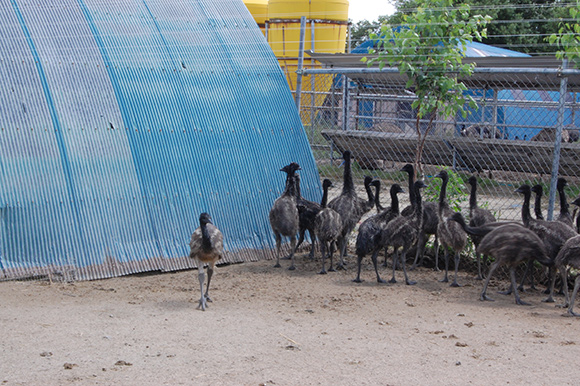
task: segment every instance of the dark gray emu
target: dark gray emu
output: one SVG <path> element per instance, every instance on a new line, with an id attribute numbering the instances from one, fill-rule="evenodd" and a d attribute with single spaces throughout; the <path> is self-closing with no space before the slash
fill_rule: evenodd
<path id="1" fill-rule="evenodd" d="M 408 251 L 417 241 L 422 228 L 423 217 L 422 198 L 419 190 L 427 186 L 423 181 L 419 180 L 414 183 L 413 187 L 414 191 L 413 213 L 409 216 L 401 216 L 397 217 L 387 224 L 382 234 L 383 242 L 385 246 L 391 245 L 394 249 L 393 254 L 393 274 L 390 283 L 396 283 L 395 275 L 397 259 L 401 265 L 402 264 L 406 285 L 414 285 L 416 282 L 409 280 L 406 269 L 406 255 Z"/>
<path id="2" fill-rule="evenodd" d="M 208 302 L 212 301 L 209 295 L 209 288 L 215 265 L 221 258 L 223 254 L 223 236 L 220 230 L 212 224 L 210 215 L 202 212 L 199 218 L 200 225 L 193 233 L 191 237 L 189 258 L 193 258 L 198 269 L 198 274 L 201 296 L 199 302 L 198 307 L 205 311 Z M 204 294 L 204 283 L 205 279 L 204 264 L 208 265 L 208 277 L 206 290 Z"/>
<path id="3" fill-rule="evenodd" d="M 299 238 L 296 247 L 295 254 L 296 251 L 304 240 L 306 231 L 309 232 L 311 240 L 311 249 L 309 255 L 310 260 L 314 259 L 316 237 L 315 226 L 315 217 L 321 209 L 321 205 L 319 203 L 308 200 L 301 196 L 300 183 L 300 178 L 299 174 L 295 174 L 296 186 L 296 199 L 299 216 Z"/>
<path id="4" fill-rule="evenodd" d="M 342 221 L 342 226 L 341 233 L 338 239 L 338 245 L 340 256 L 340 261 L 338 268 L 345 268 L 344 258 L 348 241 L 348 237 L 362 216 L 373 208 L 374 204 L 374 195 L 370 187 L 370 183 L 374 180 L 369 176 L 365 177 L 364 185 L 368 198 L 366 201 L 360 198 L 356 193 L 352 176 L 351 165 L 351 155 L 350 151 L 343 152 L 344 166 L 343 185 L 341 194 L 328 203 L 328 207 L 333 209 L 340 214 Z"/>
<path id="5" fill-rule="evenodd" d="M 515 191 L 524 195 L 524 201 L 522 207 L 522 221 L 525 227 L 534 232 L 544 243 L 547 255 L 553 262 L 561 248 L 567 240 L 577 235 L 574 229 L 562 222 L 556 221 L 537 220 L 532 218 L 530 212 L 530 207 L 531 189 L 529 185 L 523 184 Z M 554 302 L 553 295 L 554 274 L 550 266 L 549 274 L 552 283 L 549 287 L 549 296 L 543 301 L 548 302 Z"/>
<path id="6" fill-rule="evenodd" d="M 506 264 L 510 270 L 511 285 L 509 291 L 504 293 L 509 294 L 513 289 L 516 303 L 522 305 L 527 304 L 521 301 L 515 285 L 515 267 L 522 262 L 532 262 L 537 259 L 541 263 L 547 265 L 554 264 L 548 259 L 543 243 L 537 235 L 519 223 L 513 222 L 497 222 L 487 223 L 477 227 L 468 226 L 460 213 L 455 213 L 451 218 L 453 221 L 457 221 L 470 236 L 476 235 L 481 238 L 478 248 L 480 252 L 484 251 L 494 258 L 494 262 L 491 266 L 479 300 L 486 300 L 493 301 L 486 294 L 491 276 L 498 267 Z"/>
<path id="7" fill-rule="evenodd" d="M 455 274 L 451 287 L 459 287 L 457 280 L 458 269 L 460 257 L 460 253 L 465 247 L 467 243 L 467 235 L 458 223 L 449 219 L 455 212 L 450 208 L 446 198 L 446 191 L 449 177 L 447 171 L 443 170 L 434 177 L 442 179 L 442 183 L 438 203 L 438 222 L 437 235 L 440 242 L 444 248 L 445 268 L 445 275 L 441 282 L 448 282 L 449 248 L 454 251 L 455 261 Z"/>
<path id="8" fill-rule="evenodd" d="M 473 227 L 477 227 L 490 222 L 496 222 L 496 219 L 491 211 L 479 207 L 477 201 L 477 179 L 474 175 L 468 178 L 468 182 L 471 187 L 469 203 L 469 209 L 470 217 L 469 226 Z M 482 238 L 481 236 L 475 235 L 471 235 L 471 239 L 476 249 L 476 260 L 477 258 L 478 272 L 477 279 L 482 281 L 482 255 L 477 250 L 477 248 Z M 487 261 L 487 256 L 483 255 L 483 262 Z"/>
<path id="9" fill-rule="evenodd" d="M 423 218 L 422 227 L 418 235 L 418 239 L 416 245 L 416 251 L 415 258 L 410 270 L 414 269 L 419 265 L 423 264 L 425 248 L 431 234 L 435 236 L 434 245 L 434 249 L 438 250 L 437 228 L 438 224 L 438 217 L 437 213 L 438 209 L 438 204 L 434 202 L 422 202 L 423 212 Z M 415 179 L 415 173 L 413 165 L 407 163 L 401 170 L 408 174 L 409 199 L 410 205 L 404 208 L 401 213 L 404 216 L 410 216 L 413 212 L 413 208 L 414 196 L 413 187 Z M 438 261 L 435 265 L 435 270 L 438 270 Z M 384 266 L 386 266 L 386 253 Z"/>
<path id="10" fill-rule="evenodd" d="M 299 217 L 296 200 L 295 172 L 301 168 L 297 163 L 292 163 L 279 170 L 287 173 L 286 184 L 285 190 L 282 194 L 274 203 L 269 213 L 269 218 L 272 229 L 275 235 L 277 252 L 276 267 L 280 267 L 280 253 L 282 236 L 290 238 L 291 246 L 290 257 L 291 261 L 290 270 L 295 270 L 294 259 L 294 252 L 296 248 L 296 234 L 299 228 Z"/>
<path id="11" fill-rule="evenodd" d="M 363 222 L 360 226 L 356 242 L 357 266 L 357 276 L 353 281 L 359 283 L 363 281 L 360 278 L 362 260 L 367 254 L 372 253 L 371 257 L 377 278 L 377 282 L 384 283 L 385 281 L 380 278 L 377 265 L 377 258 L 379 251 L 383 248 L 382 235 L 384 228 L 387 224 L 399 215 L 399 202 L 397 194 L 402 193 L 403 189 L 397 184 L 393 184 L 390 189 L 391 202 L 391 206 L 384 209 L 380 213 L 370 217 Z"/>
<path id="12" fill-rule="evenodd" d="M 330 258 L 330 266 L 329 271 L 334 271 L 333 264 L 333 254 L 336 246 L 336 242 L 340 234 L 342 228 L 340 215 L 333 209 L 327 207 L 328 193 L 328 189 L 332 186 L 332 182 L 328 179 L 323 180 L 323 194 L 321 202 L 322 209 L 319 211 L 315 218 L 315 231 L 320 242 L 322 257 L 322 268 L 319 274 L 326 274 L 325 263 L 327 252 Z"/>
<path id="13" fill-rule="evenodd" d="M 528 229 L 519 225 L 508 225 L 498 227 L 487 234 L 481 241 L 478 247 L 478 251 L 493 257 L 494 261 L 489 270 L 482 292 L 480 296 L 480 300 L 493 300 L 486 295 L 487 288 L 492 275 L 497 268 L 502 265 L 507 265 L 509 268 L 511 283 L 513 290 L 516 304 L 521 305 L 528 305 L 530 304 L 522 301 L 518 293 L 515 275 L 515 268 L 522 262 L 537 260 L 541 263 L 549 266 L 555 263 L 547 257 L 543 241 L 534 233 Z"/>
<path id="14" fill-rule="evenodd" d="M 580 287 L 580 275 L 576 276 L 572 296 L 570 299 L 567 282 L 568 266 L 576 269 L 580 269 L 580 235 L 578 235 L 566 241 L 566 242 L 556 257 L 555 264 L 561 275 L 562 281 L 564 284 L 565 303 L 558 307 L 568 307 L 567 313 L 572 316 L 580 316 L 580 314 L 574 313 L 573 309 L 576 296 Z"/>

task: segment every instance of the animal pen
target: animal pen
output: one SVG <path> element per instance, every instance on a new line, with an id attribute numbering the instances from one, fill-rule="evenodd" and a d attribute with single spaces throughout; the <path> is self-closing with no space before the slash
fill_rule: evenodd
<path id="1" fill-rule="evenodd" d="M 502 219 L 520 219 L 522 197 L 513 191 L 522 183 L 543 184 L 546 196 L 543 205 L 551 217 L 554 211 L 557 176 L 565 177 L 569 184 L 566 192 L 569 201 L 580 192 L 580 147 L 578 130 L 580 122 L 580 70 L 562 68 L 562 62 L 554 58 L 540 57 L 487 57 L 464 59 L 477 62 L 474 75 L 463 81 L 478 105 L 478 109 L 470 109 L 467 118 L 460 116 L 445 119 L 440 116 L 434 117 L 433 127 L 427 136 L 422 157 L 425 177 L 433 176 L 442 167 L 453 168 L 465 182 L 472 173 L 480 178 L 480 201 Z M 323 69 L 299 68 L 302 88 L 296 93 L 296 101 L 322 176 L 340 181 L 341 173 L 334 160 L 345 149 L 351 150 L 358 163 L 360 176 L 369 174 L 389 182 L 404 182 L 404 176 L 398 172 L 402 164 L 414 162 L 418 139 L 416 128 L 417 117 L 411 106 L 416 97 L 405 87 L 406 79 L 394 68 L 368 68 L 361 62 L 362 54 L 320 54 L 309 52 L 310 56 L 325 65 Z M 429 119 L 422 119 L 419 128 L 424 134 Z"/>

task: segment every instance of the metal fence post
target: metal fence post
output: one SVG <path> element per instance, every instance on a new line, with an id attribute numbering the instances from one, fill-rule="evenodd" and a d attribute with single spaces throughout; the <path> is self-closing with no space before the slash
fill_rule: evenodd
<path id="1" fill-rule="evenodd" d="M 343 106 L 342 123 L 342 129 L 344 130 L 348 130 L 348 125 L 349 103 L 349 98 L 348 81 L 349 83 L 348 76 L 345 74 L 342 75 L 343 85 L 343 89 L 342 102 Z"/>
<path id="2" fill-rule="evenodd" d="M 303 71 L 304 50 L 304 46 L 306 23 L 306 16 L 301 16 L 300 33 L 299 49 L 298 66 L 297 77 L 296 90 L 295 101 L 299 114 L 300 112 L 301 94 Z"/>
<path id="3" fill-rule="evenodd" d="M 566 100 L 568 77 L 566 76 L 562 76 L 560 83 L 559 105 L 558 109 L 556 134 L 552 164 L 549 198 L 549 203 L 547 217 L 549 221 L 553 219 L 553 215 L 555 202 L 556 188 L 559 171 L 560 156 L 561 148 L 562 135 L 564 123 L 565 104 Z M 563 60 L 562 65 L 562 70 L 566 70 L 567 66 L 567 60 Z"/>

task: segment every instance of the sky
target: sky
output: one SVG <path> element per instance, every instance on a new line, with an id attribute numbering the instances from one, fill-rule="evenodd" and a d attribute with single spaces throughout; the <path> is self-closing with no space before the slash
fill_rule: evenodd
<path id="1" fill-rule="evenodd" d="M 374 21 L 378 19 L 378 16 L 393 14 L 395 10 L 394 6 L 387 0 L 349 0 L 349 18 L 356 22 L 363 20 Z"/>

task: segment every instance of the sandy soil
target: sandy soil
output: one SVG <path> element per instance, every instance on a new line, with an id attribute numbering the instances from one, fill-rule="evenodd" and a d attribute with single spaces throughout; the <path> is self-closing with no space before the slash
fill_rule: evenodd
<path id="1" fill-rule="evenodd" d="M 496 302 L 479 302 L 478 297 L 482 283 L 473 279 L 471 273 L 459 272 L 460 289 L 438 282 L 443 275 L 425 267 L 410 273 L 417 285 L 405 286 L 398 271 L 398 284 L 377 284 L 369 261 L 363 268 L 363 284 L 353 283 L 354 267 L 351 261 L 349 271 L 318 275 L 319 263 L 307 261 L 304 253 L 297 260 L 297 270 L 276 269 L 271 260 L 218 267 L 210 292 L 214 301 L 205 313 L 196 309 L 198 296 L 197 271 L 139 275 L 91 282 L 55 283 L 32 281 L 0 283 L 0 385 L 278 385 L 498 385 L 502 384 L 555 385 L 578 384 L 577 366 L 580 355 L 580 319 L 561 316 L 565 311 L 540 301 L 545 296 L 537 291 L 522 293 L 522 299 L 533 303 L 528 307 L 514 305 L 514 297 L 495 294 L 496 290 L 506 288 L 506 281 L 494 281 L 489 294 L 496 298 Z M 387 280 L 390 276 L 389 268 L 381 273 Z"/>

